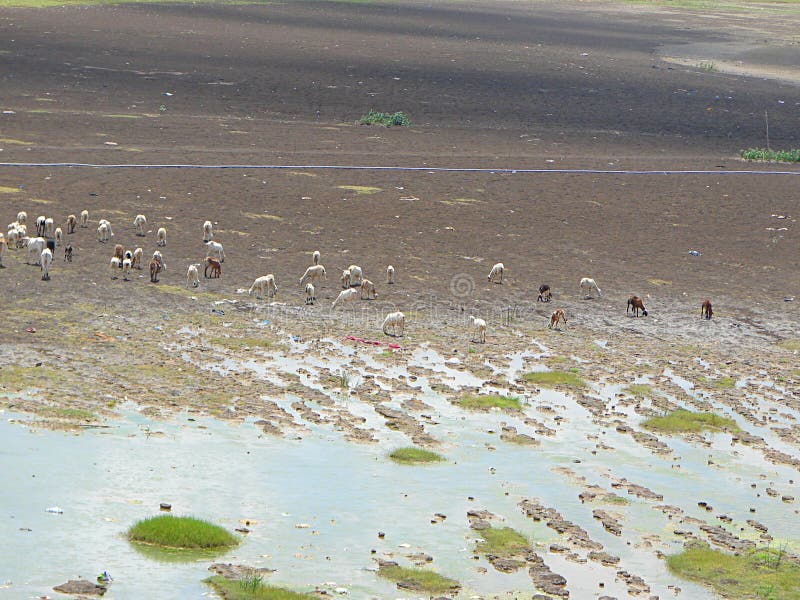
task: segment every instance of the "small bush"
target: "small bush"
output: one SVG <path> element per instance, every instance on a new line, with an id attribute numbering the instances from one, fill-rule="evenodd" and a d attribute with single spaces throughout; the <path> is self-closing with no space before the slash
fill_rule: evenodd
<path id="1" fill-rule="evenodd" d="M 378 571 L 379 576 L 390 580 L 398 584 L 400 588 L 421 591 L 431 594 L 438 594 L 450 592 L 460 589 L 460 584 L 456 581 L 443 576 L 433 571 L 419 568 L 409 568 L 397 566 L 381 566 Z"/>
<path id="2" fill-rule="evenodd" d="M 130 541 L 150 544 L 167 548 L 194 549 L 207 549 L 231 547 L 236 545 L 240 542 L 235 536 L 223 528 L 208 522 L 190 517 L 178 517 L 170 515 L 161 515 L 137 522 L 129 530 L 127 535 Z"/>
<path id="3" fill-rule="evenodd" d="M 739 429 L 734 420 L 711 413 L 705 412 L 696 413 L 683 409 L 678 409 L 664 415 L 647 419 L 641 425 L 646 429 L 666 433 L 691 433 L 706 430 L 719 430 L 738 431 Z"/>
<path id="4" fill-rule="evenodd" d="M 407 115 L 402 112 L 388 113 L 379 112 L 371 109 L 369 112 L 360 119 L 360 124 L 370 125 L 375 124 L 381 125 L 386 127 L 399 126 L 410 127 L 410 121 Z"/>
<path id="5" fill-rule="evenodd" d="M 756 149 L 753 148 L 745 150 L 741 150 L 740 154 L 743 159 L 750 161 L 787 162 L 800 162 L 800 149 L 784 150 Z"/>
<path id="6" fill-rule="evenodd" d="M 524 381 L 545 387 L 568 386 L 568 387 L 581 388 L 586 387 L 586 383 L 573 372 L 555 371 L 537 372 L 526 373 L 523 377 Z"/>
<path id="7" fill-rule="evenodd" d="M 287 589 L 269 585 L 262 583 L 260 577 L 250 578 L 242 580 L 232 580 L 219 576 L 213 576 L 203 581 L 216 591 L 224 600 L 308 600 L 316 597 L 309 594 L 295 592 Z"/>
<path id="8" fill-rule="evenodd" d="M 488 410 L 492 408 L 496 408 L 512 410 L 521 410 L 522 408 L 519 398 L 514 396 L 505 396 L 493 394 L 481 395 L 466 394 L 455 403 L 462 408 L 473 410 Z"/>
<path id="9" fill-rule="evenodd" d="M 444 457 L 438 454 L 421 448 L 411 447 L 397 449 L 388 455 L 390 459 L 399 464 L 406 464 L 404 465 L 431 463 L 445 461 Z"/>

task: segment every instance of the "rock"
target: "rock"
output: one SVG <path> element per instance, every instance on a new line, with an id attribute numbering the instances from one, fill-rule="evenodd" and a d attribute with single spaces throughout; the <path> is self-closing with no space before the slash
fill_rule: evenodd
<path id="1" fill-rule="evenodd" d="M 163 511 L 167 512 L 171 511 L 172 505 L 168 503 L 160 503 L 160 510 Z"/>
<path id="2" fill-rule="evenodd" d="M 53 588 L 53 590 L 66 594 L 98 596 L 106 594 L 107 588 L 87 580 L 69 580 L 69 581 Z"/>
<path id="3" fill-rule="evenodd" d="M 589 559 L 600 563 L 605 566 L 614 566 L 618 564 L 621 558 L 610 554 L 606 552 L 591 551 L 587 554 Z"/>

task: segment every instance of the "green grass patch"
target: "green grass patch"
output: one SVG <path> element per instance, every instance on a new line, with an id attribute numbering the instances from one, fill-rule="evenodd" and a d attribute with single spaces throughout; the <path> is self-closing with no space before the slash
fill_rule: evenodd
<path id="1" fill-rule="evenodd" d="M 456 581 L 443 576 L 433 571 L 420 568 L 410 568 L 398 566 L 391 566 L 385 567 L 381 566 L 378 571 L 379 576 L 390 580 L 398 584 L 401 589 L 406 589 L 425 592 L 431 594 L 438 594 L 450 592 L 460 589 L 460 584 Z"/>
<path id="2" fill-rule="evenodd" d="M 106 118 L 121 119 L 140 119 L 141 117 L 140 115 L 128 114 L 108 114 L 104 115 Z"/>
<path id="3" fill-rule="evenodd" d="M 32 145 L 32 142 L 28 142 L 26 141 L 9 138 L 0 138 L 0 144 L 13 145 L 21 145 L 25 146 Z"/>
<path id="4" fill-rule="evenodd" d="M 358 195 L 369 195 L 377 193 L 383 191 L 382 188 L 376 187 L 365 186 L 347 185 L 340 185 L 336 187 L 339 189 L 355 192 Z"/>
<path id="5" fill-rule="evenodd" d="M 653 389 L 650 385 L 646 384 L 631 384 L 626 386 L 622 391 L 632 396 L 636 397 L 645 398 L 653 396 Z"/>
<path id="6" fill-rule="evenodd" d="M 471 410 L 488 410 L 492 408 L 497 408 L 509 410 L 521 410 L 522 406 L 519 398 L 514 396 L 506 396 L 494 394 L 479 395 L 473 394 L 466 394 L 459 399 L 456 403 L 460 407 Z"/>
<path id="7" fill-rule="evenodd" d="M 702 61 L 697 64 L 697 68 L 709 72 L 713 72 L 717 70 L 715 64 L 709 61 Z"/>
<path id="8" fill-rule="evenodd" d="M 508 558 L 522 554 L 532 548 L 527 538 L 517 531 L 510 527 L 496 528 L 492 527 L 476 531 L 484 540 L 478 542 L 476 549 L 479 553 Z"/>
<path id="9" fill-rule="evenodd" d="M 83 409 L 69 408 L 54 408 L 46 412 L 49 413 L 48 414 L 58 418 L 73 420 L 79 420 L 90 421 L 96 419 L 95 414 L 91 411 Z"/>
<path id="10" fill-rule="evenodd" d="M 620 496 L 616 494 L 608 494 L 610 495 L 603 496 L 600 500 L 600 502 L 608 504 L 617 505 L 627 505 L 631 503 L 627 498 Z"/>
<path id="11" fill-rule="evenodd" d="M 433 463 L 445 461 L 444 457 L 434 452 L 415 447 L 408 447 L 395 450 L 388 455 L 390 459 L 399 464 L 408 465 Z"/>
<path id="12" fill-rule="evenodd" d="M 781 341 L 777 345 L 781 348 L 791 351 L 800 351 L 800 339 L 790 339 Z"/>
<path id="13" fill-rule="evenodd" d="M 672 573 L 685 579 L 712 587 L 715 592 L 726 598 L 745 599 L 787 600 L 800 600 L 800 566 L 786 559 L 782 551 L 773 549 L 762 549 L 747 551 L 734 556 L 704 545 L 685 549 L 680 553 L 667 557 L 667 566 Z"/>
<path id="14" fill-rule="evenodd" d="M 260 576 L 251 577 L 240 580 L 232 580 L 219 576 L 213 576 L 203 581 L 225 600 L 304 600 L 316 598 L 309 594 L 301 593 L 275 586 L 264 584 Z"/>
<path id="15" fill-rule="evenodd" d="M 582 388 L 586 387 L 585 381 L 572 372 L 559 371 L 558 370 L 546 372 L 531 372 L 523 375 L 523 381 L 544 387 L 549 387 L 564 386 L 576 388 Z"/>
<path id="16" fill-rule="evenodd" d="M 365 125 L 370 125 L 375 124 L 387 127 L 398 126 L 403 126 L 407 127 L 411 125 L 409 118 L 404 112 L 387 113 L 371 110 L 360 119 L 359 123 Z"/>
<path id="17" fill-rule="evenodd" d="M 59 379 L 59 371 L 45 367 L 28 367 L 16 365 L 10 365 L 0 368 L 0 389 L 15 392 L 20 392 L 29 389 L 40 389 L 48 387 Z"/>
<path id="18" fill-rule="evenodd" d="M 759 149 L 752 148 L 745 150 L 741 150 L 740 155 L 744 160 L 753 161 L 782 162 L 800 162 L 800 149 L 783 150 Z"/>
<path id="19" fill-rule="evenodd" d="M 130 541 L 154 545 L 167 548 L 194 549 L 215 549 L 233 547 L 239 543 L 237 537 L 221 527 L 205 521 L 191 517 L 178 517 L 170 515 L 159 515 L 135 523 L 128 531 L 127 536 Z"/>
<path id="20" fill-rule="evenodd" d="M 725 376 L 720 377 L 711 379 L 705 377 L 701 377 L 697 380 L 701 383 L 717 389 L 731 389 L 735 387 L 735 380 L 731 377 Z"/>
<path id="21" fill-rule="evenodd" d="M 0 186 L 0 193 L 8 194 L 13 193 L 17 193 L 20 191 L 19 188 L 10 187 L 6 186 Z"/>
<path id="22" fill-rule="evenodd" d="M 642 422 L 642 428 L 663 433 L 689 433 L 707 430 L 717 430 L 738 431 L 739 429 L 734 420 L 711 413 L 705 412 L 693 412 L 683 409 L 678 409 L 661 416 L 649 418 Z"/>

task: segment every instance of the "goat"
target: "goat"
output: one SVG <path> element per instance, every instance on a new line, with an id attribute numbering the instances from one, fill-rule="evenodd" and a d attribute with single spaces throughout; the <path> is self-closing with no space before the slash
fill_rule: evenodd
<path id="1" fill-rule="evenodd" d="M 108 224 L 102 223 L 97 227 L 98 242 L 105 242 L 109 240 L 110 236 L 110 232 Z"/>
<path id="2" fill-rule="evenodd" d="M 360 293 L 359 289 L 353 288 L 349 288 L 351 289 L 342 290 L 332 304 L 332 309 L 336 308 L 338 304 L 346 302 L 352 302 L 356 300 L 360 297 Z"/>
<path id="3" fill-rule="evenodd" d="M 567 320 L 563 309 L 556 309 L 552 314 L 550 320 L 549 329 L 553 329 L 554 327 L 558 327 L 559 322 L 563 322 L 565 330 L 567 327 Z"/>
<path id="4" fill-rule="evenodd" d="M 225 255 L 223 245 L 220 243 L 211 241 L 207 243 L 207 255 L 216 254 L 217 258 L 220 263 L 225 263 Z"/>
<path id="5" fill-rule="evenodd" d="M 256 278 L 248 291 L 248 295 L 251 295 L 255 289 L 256 297 L 268 298 L 277 295 L 277 288 L 273 274 L 269 274 L 267 275 Z"/>
<path id="6" fill-rule="evenodd" d="M 210 242 L 213 238 L 213 226 L 212 222 L 207 220 L 203 225 L 203 242 L 205 243 Z"/>
<path id="7" fill-rule="evenodd" d="M 25 224 L 27 220 L 27 213 L 24 211 L 20 211 L 17 216 L 17 222 L 20 224 Z"/>
<path id="8" fill-rule="evenodd" d="M 197 288 L 199 285 L 199 275 L 197 265 L 192 264 L 188 267 L 187 274 L 187 287 Z"/>
<path id="9" fill-rule="evenodd" d="M 132 262 L 130 258 L 125 258 L 122 262 L 123 281 L 130 281 L 130 275 L 132 266 Z"/>
<path id="10" fill-rule="evenodd" d="M 71 263 L 72 262 L 73 254 L 73 247 L 71 244 L 67 244 L 64 249 L 64 261 L 67 262 Z"/>
<path id="11" fill-rule="evenodd" d="M 160 251 L 156 250 L 153 254 L 152 258 L 158 261 L 161 267 L 161 270 L 166 271 L 167 269 L 165 262 L 162 255 Z M 136 252 L 134 252 L 134 257 L 136 254 Z"/>
<path id="12" fill-rule="evenodd" d="M 80 227 L 83 228 L 87 228 L 88 226 L 88 219 L 89 215 L 88 210 L 83 210 L 80 214 Z"/>
<path id="13" fill-rule="evenodd" d="M 305 289 L 306 294 L 306 298 L 305 305 L 312 305 L 316 302 L 315 289 L 312 283 L 307 283 Z"/>
<path id="14" fill-rule="evenodd" d="M 77 220 L 74 214 L 70 214 L 66 220 L 66 224 L 67 234 L 74 234 L 77 224 Z"/>
<path id="15" fill-rule="evenodd" d="M 162 270 L 162 266 L 161 262 L 154 257 L 150 262 L 149 267 L 150 275 L 150 279 L 151 283 L 158 283 L 158 275 Z"/>
<path id="16" fill-rule="evenodd" d="M 629 309 L 633 308 L 634 316 L 639 317 L 639 311 L 641 310 L 644 317 L 647 317 L 648 313 L 644 306 L 641 298 L 632 294 L 627 301 L 626 314 L 628 313 Z"/>
<path id="17" fill-rule="evenodd" d="M 137 247 L 134 251 L 132 257 L 132 267 L 141 270 L 142 268 L 142 264 L 143 250 L 141 247 Z"/>
<path id="18" fill-rule="evenodd" d="M 124 251 L 124 246 L 120 244 L 116 244 L 114 249 L 114 253 L 113 256 L 117 258 L 120 262 L 120 269 L 121 267 L 121 263 L 124 258 L 125 250 Z"/>
<path id="19" fill-rule="evenodd" d="M 371 281 L 367 279 L 363 279 L 360 287 L 361 295 L 361 300 L 365 299 L 363 294 L 366 294 L 366 300 L 377 299 L 378 295 L 374 285 Z"/>
<path id="20" fill-rule="evenodd" d="M 37 236 L 43 237 L 45 233 L 45 228 L 46 216 L 39 216 L 36 220 L 36 228 Z"/>
<path id="21" fill-rule="evenodd" d="M 709 299 L 703 301 L 701 308 L 701 318 L 704 318 L 708 320 L 712 319 L 713 313 L 712 305 Z"/>
<path id="22" fill-rule="evenodd" d="M 326 279 L 326 272 L 324 266 L 320 265 L 314 265 L 307 268 L 304 274 L 300 279 L 300 285 L 301 285 L 308 280 L 309 282 L 314 283 L 319 279 Z"/>
<path id="23" fill-rule="evenodd" d="M 390 265 L 388 266 L 387 267 L 387 284 L 394 284 L 394 279 L 395 271 L 394 266 Z"/>
<path id="24" fill-rule="evenodd" d="M 592 297 L 592 290 L 597 290 L 598 296 L 602 297 L 602 293 L 600 289 L 597 285 L 594 279 L 585 277 L 580 280 L 579 286 L 584 295 L 587 298 Z"/>
<path id="25" fill-rule="evenodd" d="M 208 256 L 205 260 L 205 264 L 204 275 L 205 278 L 218 278 L 221 276 L 221 263 L 216 259 L 212 257 Z M 211 276 L 209 277 L 209 268 L 211 272 Z"/>
<path id="26" fill-rule="evenodd" d="M 146 234 L 145 230 L 147 222 L 146 216 L 142 214 L 138 214 L 135 218 L 133 223 L 136 229 L 136 235 L 143 238 Z"/>
<path id="27" fill-rule="evenodd" d="M 2 262 L 3 255 L 5 254 L 7 246 L 7 242 L 2 234 L 0 234 L 0 268 L 5 268 Z"/>
<path id="28" fill-rule="evenodd" d="M 546 303 L 550 301 L 552 296 L 550 286 L 546 284 L 540 285 L 538 290 L 539 294 L 538 295 L 537 302 L 541 301 Z"/>
<path id="29" fill-rule="evenodd" d="M 49 269 L 53 261 L 53 253 L 48 247 L 41 251 L 40 260 L 43 281 L 50 281 Z"/>
<path id="30" fill-rule="evenodd" d="M 162 247 L 166 246 L 166 230 L 163 226 L 157 230 L 157 245 Z"/>
<path id="31" fill-rule="evenodd" d="M 26 264 L 30 264 L 31 255 L 33 255 L 36 261 L 36 262 L 32 264 L 38 265 L 42 264 L 40 260 L 42 251 L 46 248 L 46 240 L 42 237 L 38 237 L 34 238 L 22 238 L 27 247 Z"/>
<path id="32" fill-rule="evenodd" d="M 471 340 L 474 341 L 475 335 L 473 334 L 478 333 L 478 342 L 485 343 L 485 337 L 487 326 L 486 321 L 483 319 L 477 318 L 473 316 L 470 316 L 471 336 Z"/>
<path id="33" fill-rule="evenodd" d="M 340 280 L 342 288 L 347 289 L 351 287 L 351 274 L 349 269 L 345 269 L 347 270 L 343 270 Z"/>
<path id="34" fill-rule="evenodd" d="M 319 265 L 320 263 L 321 256 L 320 252 L 317 250 L 313 252 L 312 257 L 312 261 L 313 265 Z"/>
<path id="35" fill-rule="evenodd" d="M 110 260 L 109 267 L 110 275 L 112 280 L 118 278 L 118 271 L 121 267 L 121 260 L 117 256 L 113 256 Z"/>
<path id="36" fill-rule="evenodd" d="M 389 335 L 395 337 L 404 335 L 405 316 L 402 312 L 398 311 L 387 314 L 382 325 L 382 330 L 385 335 Z M 389 328 L 392 327 L 393 333 L 389 333 Z"/>
<path id="37" fill-rule="evenodd" d="M 505 269 L 503 263 L 496 263 L 492 268 L 487 278 L 489 283 L 495 282 L 496 283 L 502 284 L 503 280 L 504 271 Z"/>

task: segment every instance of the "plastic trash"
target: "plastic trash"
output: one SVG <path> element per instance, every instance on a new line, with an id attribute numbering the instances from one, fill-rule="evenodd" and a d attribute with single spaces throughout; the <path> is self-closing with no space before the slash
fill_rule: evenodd
<path id="1" fill-rule="evenodd" d="M 49 513 L 58 514 L 63 514 L 63 509 L 57 506 L 52 506 L 54 507 L 49 507 L 45 509 L 45 512 Z"/>
<path id="2" fill-rule="evenodd" d="M 697 257 L 701 256 L 701 253 L 698 251 L 694 250 L 690 250 L 688 253 L 692 256 L 696 256 Z"/>
<path id="3" fill-rule="evenodd" d="M 113 579 L 107 571 L 103 571 L 100 575 L 97 576 L 97 582 L 100 584 L 105 584 L 109 583 L 113 581 Z"/>

